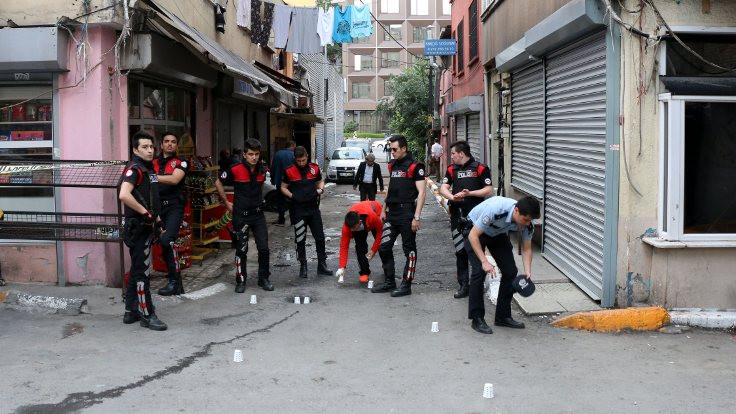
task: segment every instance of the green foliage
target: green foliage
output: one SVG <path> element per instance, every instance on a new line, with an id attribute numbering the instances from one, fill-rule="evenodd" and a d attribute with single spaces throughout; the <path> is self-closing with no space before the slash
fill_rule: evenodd
<path id="1" fill-rule="evenodd" d="M 356 134 L 356 138 L 384 138 L 384 134 L 380 133 L 369 133 L 359 132 Z M 346 133 L 344 136 L 345 140 L 346 139 L 354 138 L 353 137 L 352 133 L 348 134 Z"/>
<path id="2" fill-rule="evenodd" d="M 390 114 L 390 130 L 404 135 L 408 139 L 410 149 L 417 159 L 423 159 L 426 146 L 428 132 L 431 127 L 428 108 L 429 103 L 428 78 L 428 61 L 420 60 L 413 65 L 391 79 L 392 98 L 383 100 L 379 104 L 377 110 Z"/>
<path id="3" fill-rule="evenodd" d="M 349 134 L 351 134 L 357 130 L 359 125 L 356 121 L 349 121 L 344 123 L 344 133 Z"/>
<path id="4" fill-rule="evenodd" d="M 342 58 L 342 45 L 340 44 L 334 44 L 330 45 L 327 45 L 327 57 L 329 61 L 333 63 L 340 62 L 341 62 Z"/>

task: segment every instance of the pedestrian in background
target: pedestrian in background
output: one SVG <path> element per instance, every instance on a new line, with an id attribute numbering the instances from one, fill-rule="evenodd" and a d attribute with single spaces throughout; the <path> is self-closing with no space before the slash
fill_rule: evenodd
<path id="1" fill-rule="evenodd" d="M 439 138 L 435 138 L 434 143 L 431 147 L 430 171 L 430 175 L 434 174 L 435 177 L 438 181 L 440 178 L 440 160 L 443 155 L 444 151 L 443 147 L 439 143 Z"/>
<path id="2" fill-rule="evenodd" d="M 271 165 L 271 173 L 270 179 L 272 184 L 280 191 L 280 188 L 283 176 L 286 170 L 294 164 L 294 150 L 296 143 L 292 140 L 288 140 L 284 148 L 275 153 Z M 277 190 L 275 201 L 278 213 L 278 219 L 274 224 L 282 227 L 285 223 L 286 201 L 285 197 L 282 192 Z"/>
<path id="3" fill-rule="evenodd" d="M 366 156 L 365 162 L 361 162 L 354 177 L 353 189 L 359 188 L 361 201 L 365 201 L 367 199 L 372 201 L 375 200 L 377 190 L 380 184 L 380 191 L 384 191 L 384 187 L 381 168 L 379 164 L 375 163 L 375 155 L 371 153 Z"/>
<path id="4" fill-rule="evenodd" d="M 125 311 L 123 323 L 130 324 L 140 321 L 140 326 L 159 331 L 167 330 L 167 325 L 157 318 L 150 294 L 151 248 L 155 232 L 161 221 L 159 216 L 160 206 L 158 195 L 158 178 L 153 169 L 154 144 L 152 135 L 140 130 L 132 136 L 131 143 L 133 156 L 123 172 L 119 195 L 119 199 L 124 205 L 125 224 L 123 231 L 124 242 L 128 246 L 131 260 L 130 274 L 125 295 Z"/>

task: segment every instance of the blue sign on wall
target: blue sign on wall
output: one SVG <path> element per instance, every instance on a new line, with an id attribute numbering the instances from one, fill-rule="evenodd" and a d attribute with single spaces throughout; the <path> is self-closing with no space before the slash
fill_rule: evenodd
<path id="1" fill-rule="evenodd" d="M 428 39 L 424 41 L 424 56 L 447 56 L 456 54 L 456 39 Z"/>

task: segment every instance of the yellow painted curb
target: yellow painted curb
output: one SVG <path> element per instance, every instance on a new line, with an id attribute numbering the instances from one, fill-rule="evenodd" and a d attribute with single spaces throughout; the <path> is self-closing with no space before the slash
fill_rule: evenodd
<path id="1" fill-rule="evenodd" d="M 619 331 L 626 329 L 645 331 L 658 329 L 669 322 L 669 314 L 664 308 L 658 307 L 647 307 L 643 308 L 633 308 L 606 310 L 591 312 L 582 312 L 567 316 L 557 320 L 552 323 L 556 327 L 568 328 L 598 332 L 606 332 Z"/>
<path id="2" fill-rule="evenodd" d="M 0 291 L 0 302 L 3 302 L 7 296 L 7 292 L 3 291 Z"/>

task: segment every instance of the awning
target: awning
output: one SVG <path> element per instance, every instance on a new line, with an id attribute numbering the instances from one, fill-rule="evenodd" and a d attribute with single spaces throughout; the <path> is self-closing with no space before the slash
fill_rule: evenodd
<path id="1" fill-rule="evenodd" d="M 245 61 L 239 56 L 189 25 L 180 18 L 152 0 L 147 0 L 149 4 L 153 6 L 155 10 L 161 12 L 153 19 L 153 24 L 162 26 L 163 32 L 173 35 L 175 39 L 184 42 L 187 47 L 205 56 L 208 61 L 217 65 L 221 71 L 240 78 L 251 84 L 258 93 L 266 93 L 269 89 L 278 96 L 279 101 L 290 107 L 294 106 L 295 96 L 272 79 L 259 70 L 252 64 Z M 175 36 L 168 27 L 175 28 L 182 36 Z"/>
<path id="2" fill-rule="evenodd" d="M 279 118 L 283 118 L 297 120 L 301 121 L 318 123 L 323 124 L 323 120 L 315 114 L 301 113 L 291 113 L 275 112 L 270 113 Z"/>
<path id="3" fill-rule="evenodd" d="M 277 71 L 259 62 L 254 62 L 254 65 L 260 70 L 287 89 L 295 93 L 303 96 L 312 97 L 314 94 L 307 89 L 302 86 L 300 82 L 296 80 L 284 75 Z"/>

